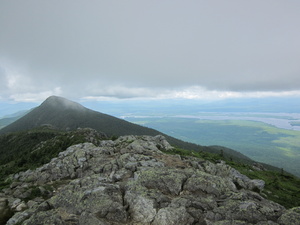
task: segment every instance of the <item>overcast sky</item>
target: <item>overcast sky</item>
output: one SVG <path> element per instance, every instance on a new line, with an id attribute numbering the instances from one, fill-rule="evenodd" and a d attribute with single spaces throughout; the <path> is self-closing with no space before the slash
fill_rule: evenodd
<path id="1" fill-rule="evenodd" d="M 58 0 L 0 0 L 0 100 L 25 101 L 40 101 L 51 95 L 59 95 L 74 99 L 139 98 L 206 98 L 247 97 L 294 95 L 300 95 L 300 0 L 189 0 L 185 1 L 169 0 Z"/>

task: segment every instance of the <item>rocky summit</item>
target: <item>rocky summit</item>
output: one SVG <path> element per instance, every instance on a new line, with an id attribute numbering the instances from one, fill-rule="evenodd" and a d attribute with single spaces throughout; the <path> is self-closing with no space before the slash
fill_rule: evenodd
<path id="1" fill-rule="evenodd" d="M 212 225 L 229 225 L 233 224 L 240 225 L 252 224 L 263 225 L 285 225 L 300 224 L 300 208 L 286 209 L 282 206 L 264 198 L 260 193 L 265 183 L 261 180 L 252 180 L 231 167 L 222 161 L 215 163 L 197 158 L 166 154 L 173 148 L 163 136 L 158 136 L 122 136 L 115 140 L 103 140 L 96 146 L 91 143 L 84 143 L 71 146 L 49 162 L 38 169 L 21 172 L 12 176 L 12 182 L 9 188 L 3 189 L 0 195 L 0 219 L 2 223 L 10 225 L 17 224 L 35 225 L 40 224 L 63 224 L 94 225 L 143 224 L 160 225 L 182 224 Z"/>

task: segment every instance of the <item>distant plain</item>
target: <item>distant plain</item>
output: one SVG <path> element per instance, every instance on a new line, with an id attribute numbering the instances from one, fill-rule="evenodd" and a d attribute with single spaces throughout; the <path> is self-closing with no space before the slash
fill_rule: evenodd
<path id="1" fill-rule="evenodd" d="M 292 126 L 292 124 L 299 125 L 295 122 L 291 123 L 288 121 L 298 121 L 299 114 L 277 113 L 268 114 L 266 113 L 262 114 L 236 113 L 231 114 L 227 113 L 207 113 L 189 116 L 170 116 L 166 117 L 158 116 L 127 116 L 123 118 L 129 121 L 145 126 L 156 129 L 162 132 L 185 141 L 196 143 L 202 145 L 219 145 L 234 149 L 257 161 L 273 165 L 283 169 L 300 177 L 300 135 L 299 126 Z"/>

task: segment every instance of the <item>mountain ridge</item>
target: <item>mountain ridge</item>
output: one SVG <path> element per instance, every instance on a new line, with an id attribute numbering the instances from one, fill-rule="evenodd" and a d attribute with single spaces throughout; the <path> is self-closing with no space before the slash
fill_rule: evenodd
<path id="1" fill-rule="evenodd" d="M 134 125 L 124 120 L 119 119 L 112 116 L 95 111 L 84 107 L 78 103 L 71 101 L 61 97 L 55 96 L 50 96 L 39 106 L 35 108 L 30 112 L 26 115 L 9 125 L 0 130 L 0 134 L 11 132 L 28 130 L 34 128 L 41 126 L 45 124 L 50 124 L 58 129 L 63 130 L 72 130 L 76 129 L 80 127 L 88 127 L 93 128 L 99 131 L 105 130 L 108 135 L 123 135 L 127 132 L 132 132 L 132 134 L 139 134 L 139 130 L 140 126 Z M 147 134 L 158 134 L 154 130 L 149 128 L 142 130 Z M 116 120 L 119 126 L 115 128 L 116 124 Z M 128 128 L 130 125 L 130 131 Z M 97 120 L 94 119 L 97 117 Z"/>
<path id="2" fill-rule="evenodd" d="M 153 136 L 160 135 L 164 135 L 171 144 L 178 147 L 190 150 L 204 151 L 218 154 L 220 151 L 216 149 L 187 142 L 174 138 L 156 130 L 139 125 L 96 111 L 87 108 L 81 105 L 80 104 L 58 96 L 50 96 L 39 106 L 33 109 L 28 113 L 14 122 L 5 127 L 0 130 L 0 135 L 13 132 L 30 130 L 42 126 L 50 126 L 61 131 L 75 130 L 78 128 L 91 128 L 96 130 L 99 132 L 103 132 L 110 137 L 114 136 L 129 135 L 149 135 Z M 244 155 L 242 158 L 237 157 L 237 152 L 231 149 L 225 149 L 224 154 L 236 160 L 241 160 L 250 164 L 254 162 L 254 161 Z"/>

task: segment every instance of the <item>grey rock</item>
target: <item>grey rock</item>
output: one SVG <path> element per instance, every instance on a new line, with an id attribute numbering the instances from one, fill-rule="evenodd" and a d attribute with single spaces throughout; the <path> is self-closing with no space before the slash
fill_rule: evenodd
<path id="1" fill-rule="evenodd" d="M 156 143 L 157 148 L 167 150 L 171 150 L 175 148 L 171 146 L 168 142 L 165 137 L 161 135 L 158 135 L 154 137 L 154 141 L 155 140 L 157 144 Z"/>
<path id="2" fill-rule="evenodd" d="M 243 221 L 253 224 L 263 221 L 269 221 L 267 220 L 277 221 L 278 218 L 282 213 L 284 211 L 284 207 L 280 206 L 280 205 L 264 199 L 258 200 L 260 199 L 254 199 L 252 195 L 248 195 L 248 192 L 244 192 L 243 196 L 239 194 L 233 194 L 223 201 L 224 202 L 219 203 L 219 206 L 215 208 L 207 214 L 206 219 L 210 221 L 230 220 L 234 220 Z"/>
<path id="3" fill-rule="evenodd" d="M 49 163 L 35 170 L 29 170 L 12 176 L 13 182 L 10 187 L 4 190 L 0 196 L 0 217 L 14 211 L 14 215 L 8 220 L 6 224 L 91 224 L 112 225 L 127 224 L 193 224 L 200 225 L 220 224 L 256 224 L 260 225 L 295 224 L 299 221 L 299 208 L 287 210 L 278 204 L 265 199 L 259 194 L 264 187 L 264 182 L 260 180 L 252 180 L 231 167 L 224 162 L 213 163 L 202 159 L 165 154 L 161 150 L 171 150 L 172 148 L 163 136 L 122 136 L 114 141 L 110 140 L 95 141 L 95 131 L 85 130 L 81 132 L 91 132 L 91 143 L 83 143 L 69 147 L 66 151 L 62 152 Z M 33 190 L 37 196 L 27 201 Z"/>
<path id="4" fill-rule="evenodd" d="M 34 214 L 32 212 L 22 211 L 24 212 L 19 212 L 17 213 L 7 221 L 6 225 L 12 225 L 21 224 L 27 219 Z M 38 213 L 40 212 L 35 212 Z"/>
<path id="5" fill-rule="evenodd" d="M 265 186 L 265 182 L 263 180 L 255 179 L 254 180 L 250 180 L 249 185 L 249 189 L 252 190 L 262 191 L 263 190 Z"/>
<path id="6" fill-rule="evenodd" d="M 222 220 L 224 221 L 219 221 L 212 223 L 208 222 L 207 225 L 213 225 L 211 224 L 216 225 L 250 225 L 252 224 L 244 221 L 232 220 Z"/>
<path id="7" fill-rule="evenodd" d="M 264 181 L 255 179 L 256 180 L 252 180 L 246 176 L 242 174 L 238 171 L 232 168 L 230 170 L 229 176 L 238 187 L 251 190 L 258 191 L 262 191 L 264 187 L 265 183 Z"/>
<path id="8" fill-rule="evenodd" d="M 82 213 L 78 221 L 78 225 L 110 225 L 110 223 L 97 217 L 97 216 L 91 213 L 87 213 L 86 212 Z"/>
<path id="9" fill-rule="evenodd" d="M 167 207 L 159 210 L 152 224 L 155 225 L 168 225 L 172 224 L 174 225 L 178 225 L 187 224 L 185 225 L 193 224 L 194 220 L 194 218 L 187 212 L 185 207 L 174 208 L 172 207 Z"/>
<path id="10" fill-rule="evenodd" d="M 278 223 L 271 221 L 262 221 L 260 222 L 259 222 L 255 225 L 280 225 Z"/>
<path id="11" fill-rule="evenodd" d="M 282 225 L 299 225 L 300 223 L 300 207 L 297 207 L 290 209 L 284 212 L 280 217 L 278 221 L 279 224 Z"/>
<path id="12" fill-rule="evenodd" d="M 182 190 L 183 185 L 190 175 L 191 175 L 192 171 L 182 171 L 171 169 L 163 168 L 157 167 L 159 168 L 151 168 L 143 171 L 137 172 L 136 176 L 138 177 L 138 182 L 143 186 L 149 189 L 156 189 L 160 191 L 165 194 L 178 195 Z"/>
<path id="13" fill-rule="evenodd" d="M 143 224 L 150 224 L 153 220 L 156 214 L 156 202 L 154 198 L 148 197 L 145 195 L 138 192 L 132 191 L 127 191 L 125 195 L 125 200 L 129 206 L 129 214 L 130 214 L 133 221 L 133 222 Z"/>
<path id="14" fill-rule="evenodd" d="M 11 208 L 14 209 L 22 202 L 22 200 L 18 198 L 19 199 L 15 199 L 12 203 Z"/>
<path id="15" fill-rule="evenodd" d="M 184 187 L 184 190 L 194 194 L 197 195 L 206 194 L 210 194 L 215 196 L 219 196 L 224 194 L 228 192 L 231 192 L 236 191 L 236 187 L 233 182 L 229 179 L 224 178 L 206 173 L 201 171 L 195 171 L 195 172 L 187 181 Z"/>
<path id="16" fill-rule="evenodd" d="M 65 222 L 68 222 L 68 218 L 67 217 L 68 215 L 61 213 L 62 214 L 61 216 L 59 211 L 58 213 L 58 210 L 50 210 L 48 211 L 41 211 L 33 215 L 28 219 L 23 222 L 22 224 L 27 225 L 41 225 L 48 224 L 63 225 L 68 224 Z M 63 220 L 62 216 L 66 217 L 65 218 L 65 220 Z"/>
<path id="17" fill-rule="evenodd" d="M 18 212 L 24 211 L 24 210 L 28 208 L 27 204 L 25 202 L 21 202 L 16 208 L 15 210 Z"/>
<path id="18" fill-rule="evenodd" d="M 6 198 L 0 198 L 0 224 L 3 224 L 12 216 L 12 212 L 9 206 L 8 205 L 8 199 Z"/>
<path id="19" fill-rule="evenodd" d="M 98 176 L 94 176 L 90 179 L 80 180 L 76 180 L 72 182 L 63 189 L 56 195 L 50 199 L 48 201 L 51 207 L 64 209 L 66 213 L 71 214 L 79 215 L 84 212 L 89 212 L 95 214 L 99 218 L 104 218 L 111 221 L 120 222 L 126 222 L 127 218 L 127 213 L 125 208 L 123 205 L 123 199 L 122 192 L 119 186 L 115 184 L 105 183 L 101 182 L 98 178 Z"/>

